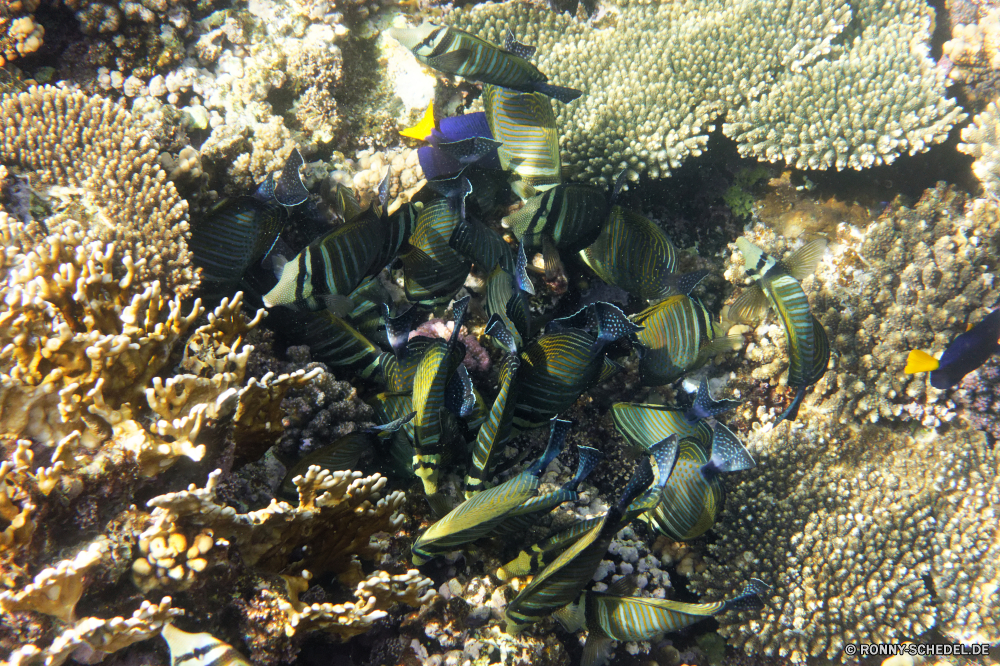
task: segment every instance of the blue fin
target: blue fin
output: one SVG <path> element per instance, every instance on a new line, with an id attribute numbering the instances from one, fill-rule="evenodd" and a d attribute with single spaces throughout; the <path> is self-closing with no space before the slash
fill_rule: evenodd
<path id="1" fill-rule="evenodd" d="M 445 401 L 445 407 L 454 414 L 462 418 L 466 418 L 471 414 L 475 404 L 475 399 L 474 387 L 465 365 L 459 365 L 455 373 L 446 388 Z"/>
<path id="2" fill-rule="evenodd" d="M 518 250 L 515 259 L 515 270 L 514 274 L 515 286 L 522 291 L 530 295 L 535 295 L 535 290 L 533 284 L 527 274 L 526 265 L 527 267 L 527 260 L 523 240 L 518 242 Z"/>
<path id="3" fill-rule="evenodd" d="M 657 486 L 662 489 L 669 479 L 675 466 L 679 453 L 678 435 L 674 434 L 652 446 L 649 451 L 652 454 L 657 465 Z"/>
<path id="4" fill-rule="evenodd" d="M 776 420 L 774 424 L 776 427 L 781 421 L 786 420 L 793 421 L 797 418 L 797 414 L 799 410 L 801 403 L 804 398 L 807 387 L 804 386 L 799 388 L 792 402 L 789 406 Z"/>
<path id="5" fill-rule="evenodd" d="M 711 272 L 707 269 L 703 269 L 683 274 L 672 273 L 665 278 L 666 284 L 677 294 L 689 295 L 693 289 Z"/>
<path id="6" fill-rule="evenodd" d="M 647 456 L 643 456 L 640 460 L 632 477 L 623 492 L 617 503 L 612 510 L 619 517 L 623 515 L 634 500 L 644 493 L 654 481 L 654 474 L 650 463 Z M 608 524 L 617 523 L 618 517 L 613 521 L 609 520 Z"/>
<path id="7" fill-rule="evenodd" d="M 506 30 L 504 46 L 504 50 L 525 59 L 530 59 L 536 51 L 536 47 L 531 46 L 518 42 L 513 32 L 508 27 Z"/>
<path id="8" fill-rule="evenodd" d="M 543 82 L 533 82 L 531 85 L 535 92 L 541 93 L 563 103 L 569 103 L 582 96 L 583 91 L 566 87 L 557 86 Z"/>
<path id="9" fill-rule="evenodd" d="M 755 610 L 763 608 L 766 597 L 770 591 L 770 587 L 759 579 L 751 578 L 739 595 L 725 602 L 721 612 L 730 611 L 751 610 Z"/>
<path id="10" fill-rule="evenodd" d="M 409 336 L 413 329 L 413 324 L 418 314 L 426 315 L 426 311 L 416 306 L 411 306 L 402 314 L 390 318 L 388 304 L 382 304 L 382 313 L 388 341 L 398 359 L 405 351 Z"/>
<path id="11" fill-rule="evenodd" d="M 702 468 L 702 473 L 706 478 L 714 474 L 740 471 L 753 468 L 757 465 L 743 444 L 731 431 L 718 421 L 715 425 L 712 441 L 711 458 Z"/>
<path id="12" fill-rule="evenodd" d="M 605 454 L 597 449 L 586 446 L 578 446 L 577 449 L 579 459 L 577 469 L 572 479 L 562 486 L 563 490 L 575 491 L 581 482 L 590 474 L 600 461 L 605 458 Z"/>
<path id="13" fill-rule="evenodd" d="M 547 446 L 542 456 L 533 464 L 526 471 L 538 477 L 547 467 L 560 453 L 569 430 L 574 425 L 572 421 L 564 420 L 554 417 L 550 422 L 550 435 Z"/>
<path id="14" fill-rule="evenodd" d="M 452 307 L 454 324 L 454 328 L 449 340 L 449 345 L 454 345 L 455 341 L 459 338 L 459 333 L 465 317 L 471 297 L 466 296 L 454 302 Z"/>
<path id="15" fill-rule="evenodd" d="M 438 143 L 437 148 L 464 166 L 478 162 L 497 149 L 502 143 L 489 138 L 481 137 L 471 137 L 453 142 Z"/>
<path id="16" fill-rule="evenodd" d="M 273 195 L 277 202 L 283 206 L 290 207 L 303 203 L 308 197 L 308 192 L 303 183 L 299 171 L 305 162 L 300 153 L 296 147 L 288 157 L 280 176 L 274 188 Z"/>
<path id="17" fill-rule="evenodd" d="M 370 430 L 376 432 L 380 438 L 383 437 L 387 437 L 399 431 L 403 426 L 409 422 L 416 416 L 416 412 L 410 412 L 410 413 L 382 425 L 372 427 Z"/>
<path id="18" fill-rule="evenodd" d="M 592 305 L 596 322 L 598 341 L 602 346 L 616 341 L 622 337 L 628 337 L 637 343 L 635 333 L 644 330 L 644 326 L 639 326 L 630 321 L 623 311 L 613 304 L 602 301 L 598 301 Z"/>
<path id="19" fill-rule="evenodd" d="M 432 190 L 440 194 L 449 200 L 453 208 L 458 210 L 460 222 L 464 222 L 466 218 L 465 211 L 465 202 L 466 198 L 472 191 L 472 186 L 469 180 L 460 172 L 454 176 L 447 178 L 442 178 L 428 179 L 427 184 Z"/>
<path id="20" fill-rule="evenodd" d="M 734 409 L 741 404 L 741 401 L 724 399 L 716 401 L 711 396 L 709 391 L 707 379 L 703 379 L 700 385 L 694 402 L 690 409 L 686 412 L 685 416 L 690 423 L 698 420 L 716 416 L 727 411 Z"/>
<path id="21" fill-rule="evenodd" d="M 274 196 L 275 184 L 273 174 L 269 173 L 263 182 L 258 187 L 252 196 L 259 201 L 267 203 Z"/>
<path id="22" fill-rule="evenodd" d="M 383 216 L 387 214 L 387 208 L 389 201 L 390 182 L 391 172 L 391 166 L 388 167 L 384 176 L 380 183 L 377 191 L 382 213 Z"/>
<path id="23" fill-rule="evenodd" d="M 509 353 L 516 354 L 518 350 L 514 336 L 503 320 L 499 313 L 494 313 L 491 316 L 484 330 L 485 334 L 491 337 L 497 345 Z"/>

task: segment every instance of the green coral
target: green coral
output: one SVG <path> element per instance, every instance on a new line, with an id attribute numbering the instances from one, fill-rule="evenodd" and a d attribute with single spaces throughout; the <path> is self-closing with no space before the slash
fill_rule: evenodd
<path id="1" fill-rule="evenodd" d="M 734 183 L 723 195 L 724 202 L 736 217 L 745 218 L 750 216 L 755 199 L 752 189 L 760 180 L 767 178 L 769 174 L 765 168 L 761 166 L 742 169 L 736 175 Z"/>

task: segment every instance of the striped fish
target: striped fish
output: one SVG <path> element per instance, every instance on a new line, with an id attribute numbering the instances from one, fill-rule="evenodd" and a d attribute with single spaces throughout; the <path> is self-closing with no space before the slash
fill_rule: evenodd
<path id="1" fill-rule="evenodd" d="M 297 327 L 300 344 L 309 345 L 312 360 L 324 363 L 331 367 L 356 369 L 357 374 L 366 379 L 374 375 L 380 366 L 381 349 L 356 329 L 347 321 L 327 311 L 297 313 L 292 317 L 299 323 Z"/>
<path id="2" fill-rule="evenodd" d="M 484 86 L 483 101 L 487 119 L 493 136 L 502 144 L 497 150 L 503 170 L 514 171 L 527 188 L 518 194 L 549 189 L 561 182 L 561 159 L 559 147 L 558 130 L 550 102 L 544 95 L 537 93 L 519 93 L 514 90 L 489 85 Z"/>
<path id="3" fill-rule="evenodd" d="M 512 273 L 515 269 L 515 252 L 498 232 L 478 221 L 470 219 L 464 219 L 456 228 L 450 240 L 451 247 L 474 263 L 478 271 L 484 274 L 490 274 L 496 266 Z"/>
<path id="4" fill-rule="evenodd" d="M 541 248 L 546 237 L 557 248 L 565 252 L 576 253 L 593 243 L 599 235 L 601 227 L 607 219 L 609 213 L 606 195 L 603 190 L 592 185 L 577 183 L 563 183 L 527 200 L 521 208 L 505 217 L 504 221 L 527 248 Z"/>
<path id="5" fill-rule="evenodd" d="M 413 476 L 413 462 L 414 450 L 412 444 L 415 437 L 415 427 L 413 421 L 403 422 L 402 428 L 392 434 L 390 441 L 389 456 L 389 462 L 395 475 L 410 480 Z M 379 393 L 366 402 L 372 407 L 378 421 L 383 423 L 392 422 L 413 413 L 412 406 L 412 399 L 410 394 Z"/>
<path id="6" fill-rule="evenodd" d="M 786 261 L 778 261 L 742 237 L 735 242 L 743 255 L 745 267 L 749 276 L 757 283 L 744 291 L 730 309 L 730 315 L 739 320 L 752 321 L 763 315 L 769 304 L 777 314 L 785 330 L 789 359 L 787 386 L 798 389 L 793 402 L 777 419 L 775 425 L 782 420 L 795 420 L 807 387 L 819 380 L 825 373 L 829 362 L 830 352 L 826 331 L 810 310 L 808 299 L 799 281 L 812 274 L 826 249 L 826 239 L 820 238 L 806 243 Z"/>
<path id="7" fill-rule="evenodd" d="M 408 205 L 401 207 L 393 216 L 386 216 L 373 206 L 353 220 L 311 243 L 284 266 L 277 284 L 264 297 L 265 306 L 269 307 L 303 301 L 310 301 L 328 295 L 348 295 L 356 289 L 366 277 L 376 274 L 395 257 L 400 247 L 409 238 L 413 221 L 413 208 Z"/>
<path id="8" fill-rule="evenodd" d="M 600 348 L 595 349 L 596 337 L 580 329 L 569 328 L 558 332 L 544 334 L 528 344 L 521 354 L 521 366 L 518 376 L 518 400 L 514 417 L 515 428 L 519 433 L 545 424 L 549 419 L 567 409 L 585 392 L 612 373 L 605 371 L 606 363 L 610 363 Z"/>
<path id="9" fill-rule="evenodd" d="M 585 535 L 604 520 L 604 515 L 583 520 L 579 520 L 563 530 L 551 535 L 527 548 L 520 551 L 516 557 L 499 568 L 496 574 L 499 580 L 506 581 L 516 577 L 533 576 L 550 564 L 565 550 Z"/>
<path id="10" fill-rule="evenodd" d="M 586 629 L 588 634 L 580 666 L 603 666 L 608 658 L 612 641 L 646 641 L 664 633 L 674 632 L 704 619 L 724 612 L 762 609 L 769 587 L 758 579 L 751 579 L 737 596 L 725 601 L 701 604 L 684 603 L 670 600 L 628 596 L 632 583 L 627 577 L 610 585 L 606 592 L 586 592 L 575 602 L 553 613 L 567 631 L 573 632 Z"/>
<path id="11" fill-rule="evenodd" d="M 731 472 L 754 468 L 755 462 L 735 435 L 720 423 L 716 423 L 712 439 L 711 450 L 706 450 L 698 440 L 691 438 L 679 440 L 677 461 L 670 479 L 658 492 L 652 507 L 648 508 L 640 517 L 659 533 L 679 542 L 688 541 L 702 535 L 713 526 L 724 501 L 724 491 L 719 474 L 726 472 Z"/>
<path id="12" fill-rule="evenodd" d="M 538 92 L 567 103 L 576 99 L 583 93 L 578 90 L 547 84 L 547 77 L 526 59 L 534 54 L 534 48 L 518 43 L 508 29 L 504 49 L 471 34 L 448 26 L 439 26 L 425 22 L 417 28 L 409 29 L 389 28 L 390 35 L 411 51 L 420 62 L 447 74 L 462 76 L 467 79 L 523 92 Z"/>
<path id="13" fill-rule="evenodd" d="M 465 494 L 467 498 L 481 490 L 491 474 L 493 458 L 510 437 L 517 392 L 515 378 L 521 361 L 516 354 L 509 354 L 504 359 L 499 372 L 499 390 L 486 420 L 479 428 L 473 450 L 469 469 L 465 479 Z"/>
<path id="14" fill-rule="evenodd" d="M 266 203 L 250 196 L 241 196 L 223 200 L 214 206 L 205 218 L 197 221 L 192 225 L 190 245 L 195 265 L 201 268 L 206 279 L 226 283 L 237 283 L 253 263 L 262 259 L 274 245 L 288 218 L 285 210 L 274 202 Z"/>
<path id="15" fill-rule="evenodd" d="M 421 210 L 409 239 L 410 247 L 400 256 L 403 266 L 404 286 L 408 300 L 422 305 L 433 306 L 447 304 L 464 283 L 471 268 L 471 262 L 451 247 L 450 240 L 460 221 L 459 211 L 446 199 L 441 198 L 430 202 Z"/>
<path id="16" fill-rule="evenodd" d="M 442 410 L 445 406 L 446 389 L 465 355 L 465 347 L 459 340 L 460 330 L 469 300 L 468 296 L 453 304 L 455 326 L 450 339 L 446 341 L 436 339 L 428 345 L 418 364 L 413 382 L 412 403 L 416 414 L 415 423 L 414 456 L 413 460 L 415 473 L 423 482 L 425 493 L 429 496 L 437 494 L 437 479 L 443 459 L 444 449 L 447 442 L 443 440 Z"/>
<path id="17" fill-rule="evenodd" d="M 638 333 L 638 342 L 642 347 L 640 352 L 639 373 L 642 384 L 646 386 L 657 386 L 673 382 L 687 372 L 699 368 L 714 355 L 737 348 L 742 342 L 742 336 L 725 336 L 721 326 L 713 321 L 711 316 L 699 300 L 685 295 L 674 295 L 650 307 L 631 318 L 634 323 L 644 326 L 644 330 Z"/>
<path id="18" fill-rule="evenodd" d="M 507 515 L 494 531 L 498 535 L 525 534 L 543 516 L 564 502 L 575 501 L 578 497 L 577 489 L 579 485 L 605 456 L 602 452 L 591 447 L 579 446 L 577 450 L 579 458 L 577 470 L 572 478 L 562 486 L 554 491 L 539 495 L 524 502 Z"/>
<path id="19" fill-rule="evenodd" d="M 163 626 L 161 634 L 168 645 L 170 652 L 172 666 L 251 666 L 251 663 L 228 644 L 221 641 L 207 633 L 189 633 L 178 629 L 172 624 L 168 623 Z"/>
<path id="20" fill-rule="evenodd" d="M 541 475 L 547 467 L 560 453 L 571 422 L 553 419 L 548 444 L 542 456 L 528 468 L 505 483 L 483 491 L 466 500 L 427 529 L 412 546 L 412 560 L 415 565 L 421 565 L 438 555 L 488 535 L 512 511 L 537 494 Z"/>
<path id="21" fill-rule="evenodd" d="M 632 518 L 625 513 L 633 501 L 647 490 L 654 477 L 648 458 L 642 458 L 635 473 L 618 502 L 586 533 L 566 549 L 527 585 L 511 602 L 505 611 L 508 633 L 517 634 L 526 625 L 540 620 L 569 603 L 574 601 L 593 576 L 614 537 Z M 676 446 L 672 452 L 662 448 L 659 452 L 662 460 L 676 457 Z M 664 463 L 663 468 L 666 473 L 662 478 L 664 484 L 669 477 L 669 469 Z"/>
<path id="22" fill-rule="evenodd" d="M 406 346 L 398 353 L 382 353 L 378 359 L 378 364 L 382 372 L 384 386 L 389 393 L 411 393 L 418 366 L 426 351 L 437 339 L 424 336 L 418 336 L 408 340 Z"/>
<path id="23" fill-rule="evenodd" d="M 617 429 L 633 446 L 645 450 L 649 450 L 658 443 L 674 435 L 681 439 L 695 439 L 707 450 L 711 445 L 713 430 L 704 420 L 687 418 L 683 410 L 663 405 L 628 403 L 615 403 L 611 409 L 612 419 Z"/>

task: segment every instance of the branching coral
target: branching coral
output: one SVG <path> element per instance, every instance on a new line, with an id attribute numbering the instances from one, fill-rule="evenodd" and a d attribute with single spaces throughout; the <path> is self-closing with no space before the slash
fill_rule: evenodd
<path id="1" fill-rule="evenodd" d="M 1000 113 L 996 101 L 991 101 L 985 109 L 974 117 L 971 124 L 961 130 L 962 142 L 957 149 L 974 157 L 973 171 L 982 184 L 985 191 L 995 199 L 1000 198 L 1000 140 L 998 140 L 998 127 L 1000 127 Z"/>
<path id="2" fill-rule="evenodd" d="M 942 45 L 944 64 L 950 68 L 949 75 L 951 79 L 965 84 L 978 106 L 994 97 L 1000 88 L 1000 10 L 985 3 L 978 7 L 969 3 L 961 3 L 969 10 L 958 12 L 959 23 L 953 24 L 951 38 Z M 949 8 L 954 18 L 956 8 Z"/>
<path id="3" fill-rule="evenodd" d="M 927 432 L 914 436 L 881 426 L 856 427 L 809 426 L 755 432 L 748 441 L 758 464 L 731 487 L 725 512 L 716 525 L 717 538 L 708 548 L 707 569 L 693 576 L 694 586 L 706 600 L 717 600 L 752 576 L 772 584 L 769 606 L 761 613 L 733 613 L 720 616 L 721 633 L 748 652 L 785 656 L 800 664 L 809 656 L 843 658 L 842 645 L 863 640 L 888 642 L 912 639 L 935 625 L 957 637 L 977 636 L 976 640 L 996 641 L 997 606 L 993 600 L 999 563 L 991 514 L 998 509 L 997 483 L 991 471 L 998 462 L 979 432 L 957 429 L 945 434 Z M 935 596 L 924 580 L 929 575 L 934 581 Z"/>
<path id="4" fill-rule="evenodd" d="M 164 295 L 188 295 L 199 284 L 187 245 L 188 229 L 187 205 L 157 163 L 157 145 L 124 108 L 100 97 L 92 97 L 78 91 L 48 87 L 33 87 L 26 92 L 0 96 L 0 123 L 4 129 L 0 144 L 0 163 L 23 171 L 59 213 L 46 221 L 47 230 L 52 233 L 80 224 L 103 244 L 114 243 L 121 257 L 110 266 L 110 273 L 117 281 L 134 272 L 134 281 L 146 288 L 159 279 Z"/>
<path id="5" fill-rule="evenodd" d="M 42 44 L 44 33 L 44 27 L 39 23 L 35 22 L 32 13 L 39 5 L 39 0 L 16 0 L 0 4 L 0 68 L 8 62 L 38 50 Z"/>
<path id="6" fill-rule="evenodd" d="M 928 57 L 933 11 L 921 0 L 889 4 L 860 0 L 830 3 L 750 0 L 660 3 L 626 0 L 608 5 L 597 19 L 587 22 L 528 3 L 487 4 L 450 12 L 444 21 L 500 44 L 508 26 L 521 41 L 539 46 L 535 64 L 556 84 L 584 89 L 586 95 L 570 105 L 556 105 L 565 163 L 583 165 L 582 178 L 607 180 L 625 166 L 657 176 L 702 151 L 719 115 L 728 114 L 723 132 L 738 142 L 741 154 L 811 169 L 859 169 L 893 161 L 899 154 L 920 152 L 946 138 L 949 129 L 965 116 L 944 94 L 946 77 Z"/>

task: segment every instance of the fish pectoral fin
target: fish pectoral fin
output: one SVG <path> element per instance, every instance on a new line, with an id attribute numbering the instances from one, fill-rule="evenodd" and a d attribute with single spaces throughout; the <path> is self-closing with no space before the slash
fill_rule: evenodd
<path id="1" fill-rule="evenodd" d="M 727 308 L 722 315 L 723 319 L 743 323 L 755 323 L 763 317 L 770 305 L 766 296 L 759 285 L 754 284 L 743 291 L 734 303 Z"/>
<path id="2" fill-rule="evenodd" d="M 433 68 L 446 73 L 454 74 L 468 59 L 471 55 L 471 49 L 460 48 L 428 59 L 427 63 Z"/>
<path id="3" fill-rule="evenodd" d="M 934 371 L 938 369 L 940 365 L 938 360 L 922 350 L 912 350 L 907 357 L 907 362 L 903 372 L 906 374 L 914 374 Z"/>
<path id="4" fill-rule="evenodd" d="M 820 237 L 807 242 L 783 262 L 793 278 L 800 281 L 813 274 L 827 247 L 827 239 Z"/>
<path id="5" fill-rule="evenodd" d="M 604 666 L 610 656 L 612 639 L 598 634 L 592 630 L 588 634 L 588 636 L 581 659 L 581 666 Z"/>

